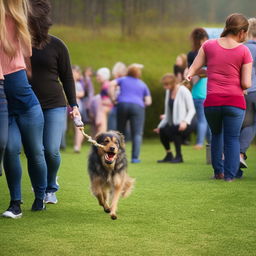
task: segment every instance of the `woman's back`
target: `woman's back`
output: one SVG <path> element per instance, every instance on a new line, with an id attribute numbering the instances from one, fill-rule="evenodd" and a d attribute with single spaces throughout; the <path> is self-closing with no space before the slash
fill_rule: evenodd
<path id="1" fill-rule="evenodd" d="M 128 102 L 138 104 L 144 107 L 144 98 L 145 96 L 149 96 L 150 94 L 149 90 L 146 84 L 141 80 L 130 76 L 126 76 L 126 77 L 119 78 L 118 77 L 117 82 L 120 87 L 120 93 L 118 97 L 118 102 Z"/>
<path id="2" fill-rule="evenodd" d="M 248 48 L 241 44 L 233 44 L 224 43 L 219 39 L 215 40 L 210 40 L 206 42 L 203 46 L 204 52 L 206 56 L 207 68 L 208 81 L 207 88 L 207 98 L 204 106 L 211 106 L 230 105 L 245 108 L 245 103 L 243 93 L 241 86 L 241 71 L 242 65 L 246 64 L 251 62 L 251 56 Z M 233 48 L 224 48 L 227 47 L 231 47 L 234 46 Z"/>

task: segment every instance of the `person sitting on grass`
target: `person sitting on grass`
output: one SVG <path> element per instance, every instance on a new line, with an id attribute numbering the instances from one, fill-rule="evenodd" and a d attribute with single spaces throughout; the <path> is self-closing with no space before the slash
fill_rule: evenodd
<path id="1" fill-rule="evenodd" d="M 179 163 L 183 162 L 183 158 L 181 153 L 181 149 L 182 139 L 184 135 L 190 132 L 190 126 L 192 119 L 195 114 L 195 109 L 191 93 L 186 87 L 178 83 L 177 82 L 176 77 L 172 74 L 168 73 L 163 76 L 162 81 L 163 86 L 166 91 L 165 98 L 165 108 L 164 115 L 161 121 L 158 126 L 154 131 L 160 135 L 160 140 L 166 151 L 166 156 L 161 160 L 156 161 L 159 163 Z M 170 141 L 174 142 L 176 152 L 176 156 L 174 158 L 171 151 L 170 146 Z"/>

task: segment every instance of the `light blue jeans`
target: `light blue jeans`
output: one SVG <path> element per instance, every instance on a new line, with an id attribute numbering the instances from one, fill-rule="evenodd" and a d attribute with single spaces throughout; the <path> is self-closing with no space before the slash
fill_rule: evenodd
<path id="1" fill-rule="evenodd" d="M 7 102 L 6 97 L 4 91 L 3 82 L 4 81 L 0 80 L 0 175 L 2 175 L 2 162 L 5 148 L 7 143 L 8 135 L 8 113 Z"/>
<path id="2" fill-rule="evenodd" d="M 43 110 L 45 124 L 44 125 L 43 142 L 45 150 L 45 157 L 47 165 L 47 185 L 46 192 L 56 192 L 59 187 L 56 182 L 56 178 L 57 174 L 60 164 L 61 160 L 60 151 L 60 147 L 62 135 L 62 130 L 64 126 L 65 128 L 66 123 L 67 107 L 58 107 L 60 108 L 55 108 Z"/>
<path id="3" fill-rule="evenodd" d="M 209 144 L 210 142 L 210 136 L 211 138 L 210 132 L 207 121 L 205 116 L 204 109 L 204 99 L 193 99 L 196 111 L 197 125 L 197 133 L 196 144 L 201 145 L 205 144 L 204 143 L 205 137 L 207 141 Z"/>
<path id="4" fill-rule="evenodd" d="M 211 152 L 212 164 L 215 174 L 224 173 L 224 179 L 233 179 L 236 175 L 239 166 L 240 146 L 239 140 L 240 132 L 244 117 L 245 110 L 236 107 L 230 106 L 214 106 L 210 107 L 205 107 L 205 114 L 212 133 L 211 148 Z M 223 152 L 224 154 L 224 160 L 223 157 Z"/>

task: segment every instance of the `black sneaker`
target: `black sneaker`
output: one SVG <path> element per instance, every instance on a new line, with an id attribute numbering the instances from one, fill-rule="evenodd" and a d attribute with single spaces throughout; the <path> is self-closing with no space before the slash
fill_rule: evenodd
<path id="1" fill-rule="evenodd" d="M 183 163 L 183 160 L 182 156 L 177 156 L 170 161 L 172 163 Z"/>
<path id="2" fill-rule="evenodd" d="M 165 157 L 161 160 L 157 160 L 158 163 L 162 163 L 171 162 L 173 158 L 173 154 L 170 152 L 168 152 Z"/>
<path id="3" fill-rule="evenodd" d="M 35 199 L 32 206 L 31 210 L 34 211 L 41 211 L 46 209 L 46 207 L 43 201 L 43 199 L 41 199 L 35 198 Z"/>
<path id="4" fill-rule="evenodd" d="M 21 201 L 19 200 L 14 200 L 16 201 L 11 201 L 9 207 L 2 215 L 4 217 L 11 218 L 15 219 L 20 218 L 22 217 L 21 206 L 20 208 Z"/>

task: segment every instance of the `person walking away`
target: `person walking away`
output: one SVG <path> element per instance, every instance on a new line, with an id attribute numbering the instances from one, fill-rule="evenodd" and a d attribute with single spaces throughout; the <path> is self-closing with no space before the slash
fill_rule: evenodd
<path id="1" fill-rule="evenodd" d="M 211 156 L 215 179 L 224 179 L 228 182 L 232 182 L 236 175 L 239 165 L 240 145 L 239 140 L 240 132 L 246 107 L 243 91 L 251 87 L 252 57 L 248 48 L 241 43 L 245 41 L 249 24 L 247 19 L 241 14 L 234 13 L 227 17 L 225 27 L 220 38 L 206 41 L 199 50 L 198 54 L 188 72 L 186 79 L 190 81 L 203 66 L 207 65 L 207 73 L 208 77 L 207 88 L 207 96 L 204 104 L 206 117 L 212 133 L 211 150 Z"/>
<path id="2" fill-rule="evenodd" d="M 128 66 L 127 76 L 122 77 L 111 81 L 110 88 L 109 92 L 113 101 L 115 101 L 115 92 L 118 85 L 120 92 L 117 98 L 117 128 L 121 133 L 125 134 L 125 130 L 127 121 L 130 121 L 130 125 L 132 146 L 132 156 L 131 163 L 140 163 L 141 161 L 139 157 L 140 155 L 140 147 L 141 145 L 144 126 L 145 114 L 145 107 L 151 105 L 152 101 L 151 95 L 149 90 L 147 86 L 141 79 L 141 70 L 144 66 L 140 64 L 135 63 Z"/>

